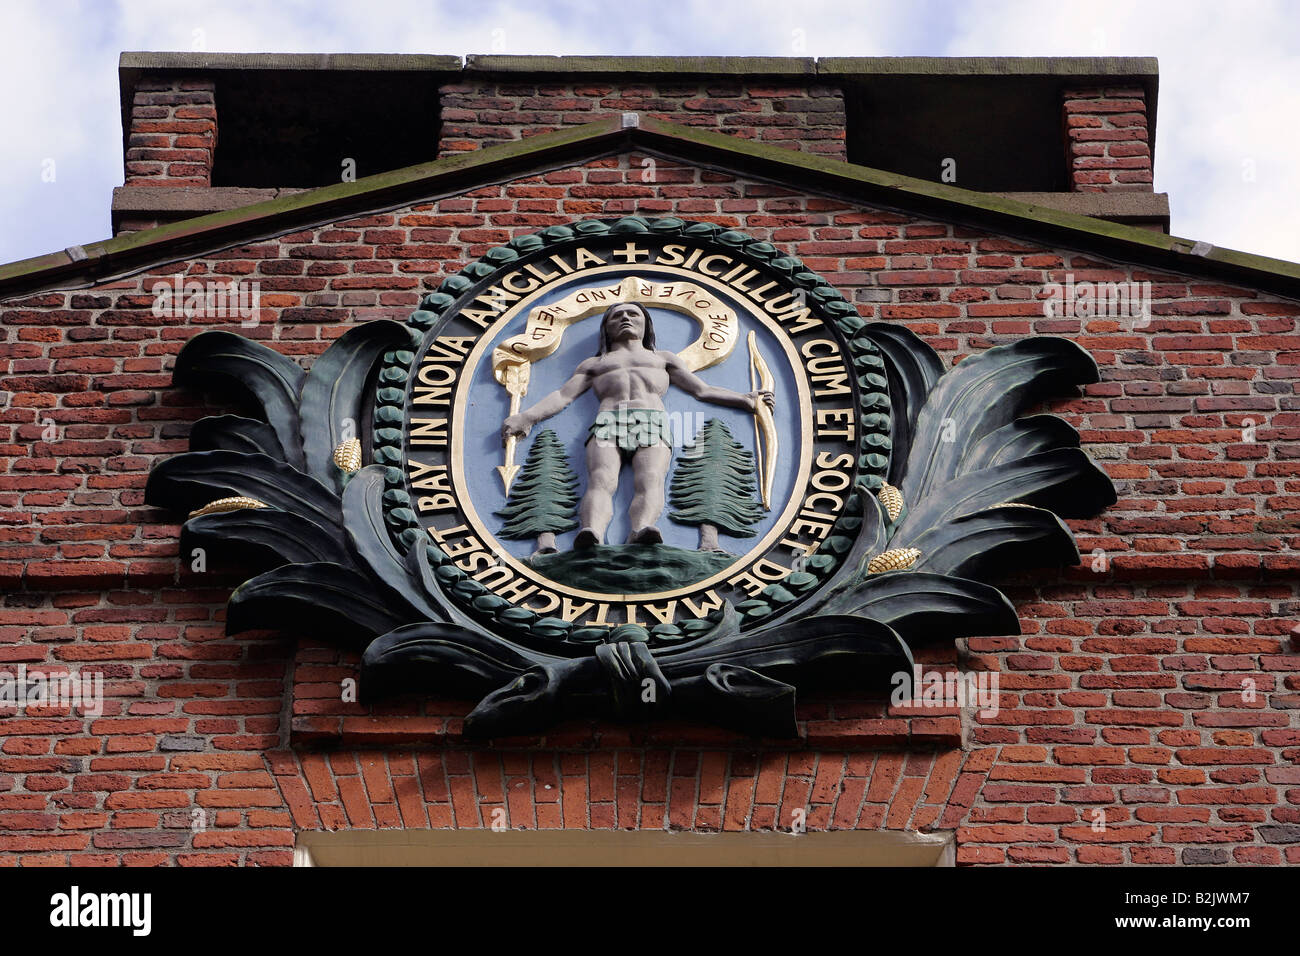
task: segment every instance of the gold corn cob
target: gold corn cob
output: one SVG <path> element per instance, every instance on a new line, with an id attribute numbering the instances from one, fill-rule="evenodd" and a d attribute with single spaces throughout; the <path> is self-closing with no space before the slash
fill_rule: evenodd
<path id="1" fill-rule="evenodd" d="M 886 511 L 890 521 L 896 521 L 903 507 L 904 500 L 899 489 L 884 481 L 878 493 L 878 499 Z"/>
<path id="2" fill-rule="evenodd" d="M 360 469 L 362 462 L 362 454 L 360 440 L 353 438 L 342 442 L 334 449 L 333 460 L 337 467 L 346 474 L 350 474 Z"/>
<path id="3" fill-rule="evenodd" d="M 264 508 L 268 506 L 262 501 L 246 496 L 234 496 L 219 499 L 191 512 L 188 517 L 192 518 L 209 514 L 222 513 L 245 509 Z"/>
<path id="4" fill-rule="evenodd" d="M 867 567 L 868 572 L 873 574 L 897 570 L 903 570 L 912 567 L 921 556 L 920 550 L 913 548 L 901 548 L 888 550 L 872 558 Z"/>

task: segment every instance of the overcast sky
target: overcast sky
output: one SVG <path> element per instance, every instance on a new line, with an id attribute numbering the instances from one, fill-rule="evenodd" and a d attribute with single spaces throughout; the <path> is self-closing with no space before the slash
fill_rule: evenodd
<path id="1" fill-rule="evenodd" d="M 1086 4 L 1019 0 L 905 2 L 860 0 L 704 0 L 637 2 L 322 0 L 192 0 L 6 0 L 0 50 L 0 263 L 108 238 L 111 188 L 123 182 L 116 64 L 121 51 L 362 52 L 663 55 L 966 56 L 1114 55 L 1159 57 L 1160 81 L 1155 189 L 1171 195 L 1173 233 L 1213 244 L 1300 261 L 1300 5 L 1294 2 L 1091 0 Z"/>

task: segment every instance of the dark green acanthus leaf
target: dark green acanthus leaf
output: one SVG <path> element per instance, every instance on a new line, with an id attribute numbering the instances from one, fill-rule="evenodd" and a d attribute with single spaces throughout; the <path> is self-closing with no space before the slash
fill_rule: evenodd
<path id="1" fill-rule="evenodd" d="M 317 358 L 302 382 L 299 403 L 300 434 L 305 470 L 314 477 L 338 491 L 342 491 L 342 477 L 332 459 L 334 449 L 347 438 L 361 438 L 368 425 L 365 409 L 368 399 L 367 388 L 375 365 L 387 350 L 410 345 L 410 335 L 402 324 L 389 320 L 374 320 L 348 330 Z"/>
<path id="2" fill-rule="evenodd" d="M 203 418 L 194 423 L 190 435 L 190 451 L 223 450 L 252 454 L 263 454 L 278 460 L 285 459 L 285 453 L 274 429 L 264 422 L 235 415 L 222 415 Z"/>
<path id="3" fill-rule="evenodd" d="M 300 440 L 298 403 L 305 372 L 295 361 L 266 346 L 230 332 L 208 331 L 195 336 L 182 349 L 177 358 L 173 378 L 175 384 L 197 388 L 230 389 L 250 395 L 258 404 L 262 419 L 274 430 L 288 465 L 301 469 L 304 463 Z"/>

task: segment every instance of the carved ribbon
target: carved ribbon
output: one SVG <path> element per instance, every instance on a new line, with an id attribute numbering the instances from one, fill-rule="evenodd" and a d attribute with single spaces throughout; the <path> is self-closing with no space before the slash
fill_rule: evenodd
<path id="1" fill-rule="evenodd" d="M 692 317 L 702 328 L 699 337 L 678 354 L 690 371 L 699 371 L 724 361 L 736 345 L 739 328 L 737 315 L 713 294 L 697 285 L 683 281 L 657 283 L 629 275 L 611 286 L 589 286 L 578 289 L 558 301 L 531 309 L 523 332 L 503 341 L 493 349 L 492 364 L 494 378 L 508 388 L 507 369 L 527 366 L 557 351 L 566 328 L 590 316 L 601 313 L 615 303 L 630 302 L 667 309 Z M 522 379 L 522 391 L 527 393 L 527 376 Z"/>

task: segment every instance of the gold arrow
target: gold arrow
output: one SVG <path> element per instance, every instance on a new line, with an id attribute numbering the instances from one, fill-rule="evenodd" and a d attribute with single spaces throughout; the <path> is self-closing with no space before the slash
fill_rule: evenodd
<path id="1" fill-rule="evenodd" d="M 519 413 L 523 397 L 527 390 L 529 365 L 522 362 L 504 368 L 504 384 L 510 396 L 510 416 Z M 505 441 L 504 464 L 496 468 L 503 482 L 504 492 L 508 495 L 512 483 L 521 466 L 515 464 L 514 459 L 518 438 L 512 435 Z"/>

